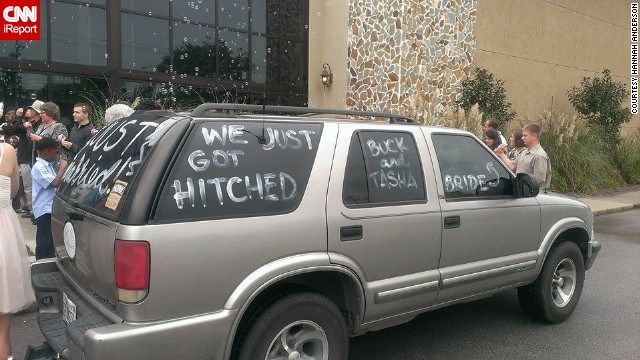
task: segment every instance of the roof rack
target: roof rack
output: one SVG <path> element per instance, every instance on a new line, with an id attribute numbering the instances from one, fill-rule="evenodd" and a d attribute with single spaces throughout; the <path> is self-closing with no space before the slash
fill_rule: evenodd
<path id="1" fill-rule="evenodd" d="M 219 112 L 234 116 L 243 113 L 249 113 L 288 114 L 295 114 L 304 116 L 323 115 L 341 115 L 354 116 L 364 118 L 387 118 L 389 123 L 394 124 L 419 124 L 418 122 L 408 117 L 396 114 L 381 112 L 360 111 L 316 108 L 284 106 L 256 105 L 224 103 L 205 103 L 198 106 L 192 111 L 190 115 L 196 117 L 219 116 Z"/>

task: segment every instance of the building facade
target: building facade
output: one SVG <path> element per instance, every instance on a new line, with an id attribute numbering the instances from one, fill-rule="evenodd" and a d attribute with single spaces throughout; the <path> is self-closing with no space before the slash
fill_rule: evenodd
<path id="1" fill-rule="evenodd" d="M 545 111 L 569 114 L 576 113 L 568 100 L 567 91 L 580 83 L 581 78 L 601 76 L 604 68 L 610 69 L 614 80 L 630 87 L 630 2 L 623 0 L 602 1 L 592 0 L 495 0 L 487 1 L 465 0 L 346 0 L 311 1 L 310 22 L 309 101 L 312 106 L 342 107 L 412 113 L 416 98 L 429 114 L 437 114 L 459 97 L 460 84 L 476 66 L 485 68 L 504 83 L 508 98 L 520 119 L 534 119 Z M 324 63 L 330 63 L 335 78 L 330 88 L 322 87 L 319 75 Z M 623 125 L 624 132 L 635 131 L 640 125 L 640 116 L 634 115 L 631 122 Z"/>
<path id="2" fill-rule="evenodd" d="M 334 84 L 329 89 L 318 85 L 319 77 L 310 74 L 309 99 L 311 105 L 332 107 L 336 106 L 377 111 L 408 112 L 417 101 L 425 105 L 427 113 L 441 113 L 445 107 L 454 105 L 458 97 L 461 83 L 471 72 L 475 55 L 475 30 L 477 18 L 476 0 L 434 0 L 430 1 L 408 0 L 354 0 L 338 2 L 334 1 L 311 2 L 310 29 L 310 70 L 319 72 L 323 63 L 330 63 L 334 71 Z"/>
<path id="3" fill-rule="evenodd" d="M 478 1 L 478 18 L 476 30 L 477 51 L 474 63 L 478 66 L 489 69 L 497 78 L 504 80 L 508 98 L 520 117 L 526 116 L 534 119 L 545 110 L 568 114 L 576 113 L 567 98 L 567 91 L 580 83 L 583 77 L 601 77 L 603 69 L 609 69 L 614 81 L 624 84 L 630 90 L 631 43 L 630 2 L 625 0 L 596 1 L 572 0 L 535 1 L 523 0 Z M 640 116 L 633 115 L 631 122 L 622 125 L 622 132 L 634 132 L 640 125 Z M 630 106 L 628 101 L 624 106 Z"/>
<path id="4" fill-rule="evenodd" d="M 187 108 L 206 101 L 307 105 L 308 23 L 309 9 L 308 0 L 165 0 L 144 1 L 124 0 L 62 0 L 50 1 L 40 0 L 41 41 L 0 41 L 0 99 L 8 106 L 23 106 L 32 102 L 34 98 L 53 101 L 61 105 L 63 115 L 70 115 L 73 104 L 79 101 L 88 101 L 100 108 L 116 100 L 133 100 L 137 97 L 158 99 L 168 108 Z"/>
<path id="5" fill-rule="evenodd" d="M 102 107 L 116 100 L 140 97 L 160 99 L 166 107 L 184 109 L 205 101 L 258 103 L 413 113 L 417 103 L 429 114 L 439 114 L 458 100 L 461 83 L 477 66 L 485 68 L 505 83 L 508 98 L 520 117 L 534 118 L 546 110 L 574 113 L 565 93 L 585 76 L 598 76 L 604 68 L 610 69 L 615 79 L 628 85 L 630 81 L 629 2 L 622 0 L 602 1 L 564 0 L 266 0 L 163 0 L 145 1 L 123 0 L 41 0 L 41 41 L 0 41 L 0 98 L 7 106 L 25 105 L 35 98 L 56 101 L 68 115 L 74 102 L 85 100 Z M 333 77 L 329 87 L 322 84 L 320 74 L 329 69 Z M 635 116 L 625 129 L 632 130 L 638 127 L 640 120 Z"/>

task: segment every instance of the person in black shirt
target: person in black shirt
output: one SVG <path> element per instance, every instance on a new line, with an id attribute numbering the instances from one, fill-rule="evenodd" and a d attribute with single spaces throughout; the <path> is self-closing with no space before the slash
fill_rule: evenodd
<path id="1" fill-rule="evenodd" d="M 73 114 L 75 125 L 72 129 L 68 139 L 67 139 L 61 134 L 58 139 L 63 147 L 68 150 L 70 154 L 69 159 L 72 159 L 92 137 L 92 131 L 94 127 L 90 122 L 89 118 L 92 110 L 89 104 L 82 103 L 78 103 L 74 105 Z"/>
<path id="2" fill-rule="evenodd" d="M 3 141 L 8 142 L 9 138 L 13 135 L 13 123 L 15 119 L 15 109 L 9 106 L 4 113 L 4 118 L 3 116 L 4 121 L 0 125 L 0 140 L 5 140 Z"/>
<path id="3" fill-rule="evenodd" d="M 39 100 L 35 100 L 33 104 L 26 109 L 22 119 L 18 119 L 22 114 L 20 108 L 16 112 L 16 118 L 14 121 L 14 134 L 19 137 L 17 148 L 18 161 L 20 169 L 20 175 L 26 197 L 26 204 L 22 209 L 28 212 L 22 217 L 31 217 L 30 208 L 32 201 L 32 182 L 31 175 L 32 157 L 33 145 L 28 136 L 28 128 L 37 128 L 40 123 L 40 107 L 45 103 Z M 28 127 L 24 125 L 28 123 Z"/>

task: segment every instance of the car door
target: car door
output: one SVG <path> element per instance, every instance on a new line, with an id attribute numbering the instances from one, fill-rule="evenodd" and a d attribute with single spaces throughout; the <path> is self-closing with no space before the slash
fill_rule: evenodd
<path id="1" fill-rule="evenodd" d="M 514 188 L 514 177 L 497 157 L 472 134 L 462 133 L 434 133 L 430 135 L 437 163 L 440 198 L 443 220 L 442 249 L 440 263 L 442 286 L 437 302 L 439 304 L 519 283 L 531 278 L 535 266 L 540 237 L 540 208 L 536 198 L 516 198 Z"/>
<path id="2" fill-rule="evenodd" d="M 365 290 L 366 304 L 364 323 L 432 305 L 436 298 L 439 286 L 438 260 L 440 255 L 441 233 L 441 218 L 434 174 L 431 164 L 428 147 L 419 127 L 403 125 L 369 125 L 341 124 L 333 164 L 327 202 L 328 246 L 331 261 L 350 268 L 358 274 Z"/>

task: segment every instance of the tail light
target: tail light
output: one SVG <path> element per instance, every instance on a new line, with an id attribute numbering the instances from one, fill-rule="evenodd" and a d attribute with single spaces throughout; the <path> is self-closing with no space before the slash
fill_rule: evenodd
<path id="1" fill-rule="evenodd" d="M 126 303 L 133 303 L 141 301 L 147 295 L 149 287 L 150 265 L 150 247 L 148 242 L 144 241 L 135 241 L 115 240 L 115 253 L 114 257 L 116 286 L 118 290 L 118 295 L 119 301 Z"/>

